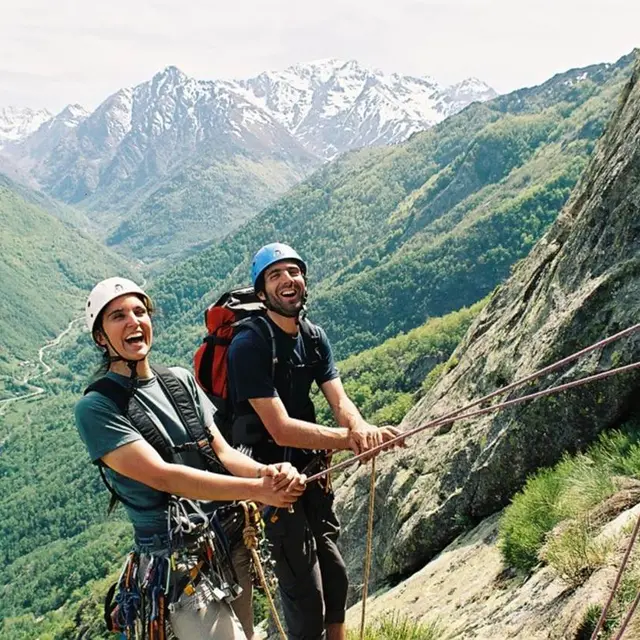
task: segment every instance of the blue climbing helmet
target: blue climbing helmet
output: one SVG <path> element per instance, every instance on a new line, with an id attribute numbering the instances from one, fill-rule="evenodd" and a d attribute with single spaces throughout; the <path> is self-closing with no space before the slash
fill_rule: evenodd
<path id="1" fill-rule="evenodd" d="M 303 275 L 306 275 L 307 269 L 307 265 L 297 252 L 291 246 L 281 243 L 272 243 L 262 247 L 255 255 L 252 262 L 251 274 L 252 282 L 254 289 L 262 288 L 256 286 L 265 270 L 274 263 L 284 260 L 292 260 L 298 263 L 302 271 Z"/>

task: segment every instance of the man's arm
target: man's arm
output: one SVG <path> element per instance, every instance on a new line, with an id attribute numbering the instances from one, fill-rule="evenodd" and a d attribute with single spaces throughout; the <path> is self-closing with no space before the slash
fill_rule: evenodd
<path id="1" fill-rule="evenodd" d="M 351 448 L 358 454 L 380 445 L 399 435 L 400 431 L 393 427 L 383 427 L 379 428 L 366 422 L 357 408 L 347 395 L 339 377 L 323 382 L 320 387 L 331 408 L 332 412 L 337 423 L 349 431 L 351 442 Z"/>
<path id="2" fill-rule="evenodd" d="M 305 487 L 299 483 L 289 484 L 285 489 L 275 490 L 274 479 L 268 476 L 258 479 L 222 475 L 196 469 L 184 465 L 165 462 L 154 448 L 144 440 L 138 440 L 115 449 L 102 457 L 103 463 L 120 474 L 160 491 L 199 500 L 253 500 L 278 507 L 287 507 L 295 502 Z"/>
<path id="3" fill-rule="evenodd" d="M 345 449 L 352 448 L 348 428 L 331 428 L 290 417 L 284 405 L 279 397 L 249 399 L 250 404 L 271 436 L 278 445 L 298 448 L 319 449 Z"/>

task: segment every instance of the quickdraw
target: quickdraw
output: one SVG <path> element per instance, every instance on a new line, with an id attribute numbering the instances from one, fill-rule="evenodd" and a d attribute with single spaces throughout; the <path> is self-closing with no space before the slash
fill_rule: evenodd
<path id="1" fill-rule="evenodd" d="M 105 620 L 108 630 L 121 634 L 121 638 L 126 639 L 137 637 L 136 622 L 138 620 L 143 598 L 138 583 L 139 555 L 135 552 L 131 552 L 125 561 L 118 580 L 110 589 L 105 600 Z"/>
<path id="2" fill-rule="evenodd" d="M 199 583 L 204 580 L 213 595 L 219 601 L 232 602 L 241 592 L 230 559 L 229 553 L 213 526 L 212 517 L 204 513 L 197 503 L 186 499 L 171 497 L 167 510 L 167 526 L 169 537 L 168 555 L 130 553 L 125 561 L 118 580 L 110 589 L 105 600 L 105 621 L 109 630 L 121 634 L 121 639 L 150 640 L 167 640 L 171 635 L 168 618 L 182 594 L 193 595 Z"/>

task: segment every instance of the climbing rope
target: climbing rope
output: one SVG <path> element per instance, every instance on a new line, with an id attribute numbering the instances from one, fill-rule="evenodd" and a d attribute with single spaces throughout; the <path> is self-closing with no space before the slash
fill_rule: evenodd
<path id="1" fill-rule="evenodd" d="M 640 592 L 639 590 L 629 611 L 625 617 L 620 629 L 614 639 L 615 640 L 620 640 L 622 637 L 626 629 L 628 624 L 633 616 L 640 601 Z"/>
<path id="2" fill-rule="evenodd" d="M 507 401 L 482 409 L 467 413 L 461 413 L 495 395 L 508 391 L 506 387 L 445 416 L 434 420 L 415 428 L 402 433 L 384 443 L 315 474 L 306 479 L 306 484 L 315 481 L 330 473 L 343 469 L 382 450 L 389 449 L 394 445 L 403 443 L 407 438 L 429 429 L 454 423 L 458 421 L 477 417 L 539 398 L 547 396 L 607 378 L 614 375 L 631 371 L 640 368 L 640 361 L 586 377 Z M 523 379 L 520 384 L 525 383 Z"/>
<path id="3" fill-rule="evenodd" d="M 595 640 L 603 626 L 621 580 L 622 576 L 627 564 L 633 547 L 640 530 L 640 515 L 636 521 L 631 537 L 626 549 L 620 566 L 617 573 L 613 586 L 606 604 L 602 612 L 595 628 L 590 639 Z M 615 640 L 617 640 L 622 637 L 627 625 L 636 609 L 638 603 L 636 598 L 617 635 Z"/>
<path id="4" fill-rule="evenodd" d="M 243 531 L 243 541 L 246 548 L 250 551 L 256 571 L 262 587 L 266 595 L 272 616 L 282 640 L 287 640 L 286 635 L 273 599 L 271 593 L 257 549 L 259 544 L 259 527 L 260 517 L 257 507 L 254 503 L 243 502 L 238 503 L 242 506 L 244 512 L 245 524 Z"/>
<path id="5" fill-rule="evenodd" d="M 360 634 L 360 640 L 364 640 L 366 623 L 366 607 L 368 595 L 368 589 L 370 573 L 372 552 L 375 494 L 375 478 L 376 474 L 375 467 L 375 457 L 372 462 L 370 477 L 367 533 L 366 548 L 363 576 L 362 603 Z"/>
<path id="6" fill-rule="evenodd" d="M 311 482 L 327 474 L 347 467 L 363 458 L 387 448 L 413 435 L 430 428 L 452 423 L 458 420 L 483 414 L 475 413 L 457 417 L 461 413 L 487 401 L 517 388 L 535 379 L 557 370 L 589 353 L 602 348 L 616 341 L 640 331 L 640 322 L 578 351 L 562 359 L 494 391 L 460 408 L 412 430 L 405 432 L 399 436 L 362 454 L 353 457 L 308 478 L 307 483 Z M 600 379 L 596 376 L 607 377 L 600 374 L 595 375 L 569 384 L 575 386 Z M 626 367 L 621 367 L 603 373 L 609 374 L 618 373 L 638 367 L 638 362 Z M 545 395 L 570 388 L 562 385 L 539 393 Z M 503 408 L 510 405 L 506 403 L 485 409 L 484 413 Z M 515 400 L 524 401 L 542 396 L 533 394 Z"/>
<path id="7" fill-rule="evenodd" d="M 525 402 L 557 393 L 640 368 L 640 362 L 636 362 L 543 390 L 481 409 L 467 413 L 471 409 L 499 395 L 504 394 L 537 378 L 552 372 L 589 353 L 640 330 L 640 322 L 587 347 L 531 374 L 445 415 L 405 432 L 394 438 L 365 452 L 326 469 L 307 478 L 307 483 L 313 482 L 332 472 L 343 469 L 382 450 L 389 449 L 392 445 L 403 443 L 405 439 L 428 429 L 451 424 L 457 421 L 477 417 Z M 621 579 L 634 543 L 640 529 L 640 516 L 636 524 L 608 601 L 590 639 L 596 640 Z M 367 545 L 367 553 L 365 561 L 365 584 L 363 588 L 363 609 L 360 638 L 363 639 L 370 554 L 370 539 L 368 534 Z M 620 640 L 640 601 L 640 592 L 635 599 L 615 639 Z M 372 527 L 372 508 L 370 495 L 370 526 Z"/>

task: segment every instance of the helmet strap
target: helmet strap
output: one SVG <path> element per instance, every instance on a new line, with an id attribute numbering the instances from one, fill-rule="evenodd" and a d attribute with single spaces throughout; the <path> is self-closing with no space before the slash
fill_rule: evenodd
<path id="1" fill-rule="evenodd" d="M 109 347 L 117 355 L 109 355 L 109 363 L 119 362 L 121 361 L 125 363 L 131 372 L 130 380 L 132 383 L 138 378 L 137 365 L 140 360 L 128 360 L 121 355 L 113 345 L 110 339 L 103 328 L 101 332 L 109 346 L 103 346 L 108 351 Z"/>

